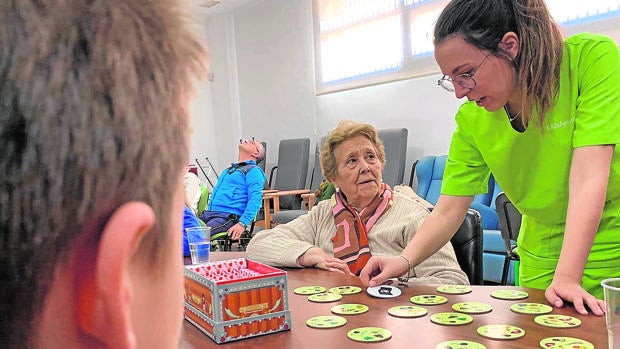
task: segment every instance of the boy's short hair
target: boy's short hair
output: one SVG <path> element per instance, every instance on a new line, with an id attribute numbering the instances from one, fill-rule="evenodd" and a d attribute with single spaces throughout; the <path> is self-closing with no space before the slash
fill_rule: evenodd
<path id="1" fill-rule="evenodd" d="M 2 152 L 0 163 L 0 280 L 3 284 L 0 296 L 4 321 L 0 322 L 0 338 L 8 341 L 8 347 L 28 347 L 36 312 L 42 307 L 57 264 L 61 263 L 75 241 L 85 231 L 100 231 L 111 213 L 123 203 L 134 200 L 143 201 L 153 208 L 157 221 L 153 232 L 148 234 L 143 242 L 157 261 L 157 247 L 168 227 L 174 182 L 172 178 L 180 177 L 187 159 L 188 108 L 192 95 L 192 77 L 202 75 L 205 52 L 200 42 L 188 28 L 180 3 L 175 1 L 75 0 L 6 0 L 0 6 L 0 148 Z"/>

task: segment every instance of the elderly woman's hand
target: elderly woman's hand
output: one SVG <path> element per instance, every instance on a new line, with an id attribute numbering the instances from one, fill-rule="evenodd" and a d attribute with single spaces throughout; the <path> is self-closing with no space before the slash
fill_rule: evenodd
<path id="1" fill-rule="evenodd" d="M 338 272 L 343 274 L 350 275 L 351 273 L 346 263 L 338 258 L 331 257 L 324 251 L 318 247 L 312 247 L 299 257 L 298 261 L 300 265 L 308 267 L 314 267 L 330 271 Z"/>

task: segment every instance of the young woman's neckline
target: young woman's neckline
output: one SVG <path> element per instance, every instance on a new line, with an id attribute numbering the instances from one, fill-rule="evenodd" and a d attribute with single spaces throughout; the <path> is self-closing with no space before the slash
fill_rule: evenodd
<path id="1" fill-rule="evenodd" d="M 526 132 L 525 131 L 527 127 L 523 124 L 521 114 L 522 110 L 519 110 L 516 114 L 512 115 L 510 111 L 510 106 L 507 102 L 504 106 L 504 111 L 505 111 L 512 128 L 516 131 L 520 133 Z"/>

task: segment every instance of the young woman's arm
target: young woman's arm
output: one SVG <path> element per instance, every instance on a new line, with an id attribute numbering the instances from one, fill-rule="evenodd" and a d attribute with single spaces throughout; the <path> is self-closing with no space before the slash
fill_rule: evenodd
<path id="1" fill-rule="evenodd" d="M 465 197 L 441 195 L 434 209 L 421 226 L 419 230 L 401 253 L 407 260 L 412 267 L 417 265 L 436 252 L 450 240 L 462 223 L 473 198 L 469 196 Z M 387 279 L 400 276 L 407 271 L 409 266 L 401 256 L 392 257 L 372 257 L 363 269 L 360 275 L 360 279 L 364 285 L 375 286 L 384 283 Z"/>
<path id="2" fill-rule="evenodd" d="M 546 297 L 549 302 L 557 307 L 561 307 L 564 300 L 572 302 L 577 312 L 584 315 L 588 313 L 583 305 L 587 305 L 594 314 L 603 316 L 605 307 L 603 301 L 597 299 L 582 288 L 581 281 L 588 256 L 598 229 L 604 206 L 611 163 L 615 147 L 612 145 L 577 147 L 573 154 L 569 182 L 569 200 L 563 245 L 553 281 L 546 291 Z"/>

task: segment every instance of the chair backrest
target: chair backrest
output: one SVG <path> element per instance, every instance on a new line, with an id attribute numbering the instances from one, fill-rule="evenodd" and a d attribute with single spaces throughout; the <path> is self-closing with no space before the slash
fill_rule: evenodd
<path id="1" fill-rule="evenodd" d="M 436 204 L 440 194 L 445 165 L 447 159 L 447 155 L 440 156 L 426 156 L 418 160 L 415 165 L 414 169 L 412 169 L 415 173 L 418 182 L 416 193 L 427 201 L 434 205 Z"/>
<path id="2" fill-rule="evenodd" d="M 469 209 L 463 222 L 451 240 L 453 246 L 456 254 L 457 259 L 461 268 L 467 275 L 472 285 L 481 285 L 483 282 L 483 231 L 481 223 L 481 218 L 479 213 L 473 209 Z"/>
<path id="3" fill-rule="evenodd" d="M 505 244 L 507 253 L 510 257 L 512 254 L 512 248 L 518 237 L 521 224 L 522 215 L 511 202 L 507 197 L 505 193 L 501 192 L 496 199 L 496 206 L 501 234 Z"/>
<path id="4" fill-rule="evenodd" d="M 440 156 L 426 156 L 417 161 L 412 168 L 412 175 L 410 181 L 410 187 L 412 184 L 414 172 L 418 182 L 416 193 L 423 198 L 434 205 L 436 204 L 440 194 L 444 171 L 447 159 L 446 155 Z M 488 183 L 487 193 L 478 194 L 474 196 L 471 206 L 481 214 L 483 223 L 483 229 L 499 230 L 496 210 L 494 204 L 494 200 L 501 191 L 501 190 L 491 174 Z"/>
<path id="5" fill-rule="evenodd" d="M 494 208 L 493 202 L 494 196 L 498 196 L 499 192 L 495 193 L 494 190 L 496 183 L 493 176 L 491 175 L 487 184 L 487 192 L 485 193 L 475 195 L 473 199 L 472 203 L 477 203 Z"/>
<path id="6" fill-rule="evenodd" d="M 267 153 L 267 144 L 265 141 L 261 141 L 261 143 L 265 152 L 265 157 L 258 165 L 263 171 L 264 173 L 265 171 L 265 165 L 267 161 L 266 157 Z"/>
<path id="7" fill-rule="evenodd" d="M 498 215 L 496 210 L 495 201 L 496 198 L 502 191 L 492 174 L 489 179 L 487 193 L 479 194 L 475 196 L 470 207 L 476 210 L 481 214 L 483 226 L 483 230 L 500 230 L 498 222 Z"/>
<path id="8" fill-rule="evenodd" d="M 392 187 L 403 183 L 403 178 L 404 174 L 407 148 L 408 128 L 395 128 L 393 129 L 386 129 L 378 130 L 378 135 L 384 145 L 386 157 L 386 161 L 382 177 L 383 177 L 383 181 Z"/>
<path id="9" fill-rule="evenodd" d="M 322 137 L 316 144 L 315 148 L 313 169 L 310 180 L 310 184 L 309 189 L 312 191 L 316 191 L 324 179 L 320 162 L 320 149 L 326 137 Z"/>
<path id="10" fill-rule="evenodd" d="M 289 139 L 281 140 L 279 144 L 277 169 L 273 189 L 284 190 L 290 190 L 305 189 L 308 167 L 310 143 L 310 138 L 299 138 L 297 139 Z M 301 206 L 301 197 L 298 195 L 294 196 L 284 196 L 280 198 L 280 209 L 299 209 Z"/>
<path id="11" fill-rule="evenodd" d="M 205 185 L 202 182 L 200 185 L 200 189 L 201 193 L 197 206 L 197 210 L 198 214 L 202 213 L 207 207 L 210 194 L 209 188 Z"/>

